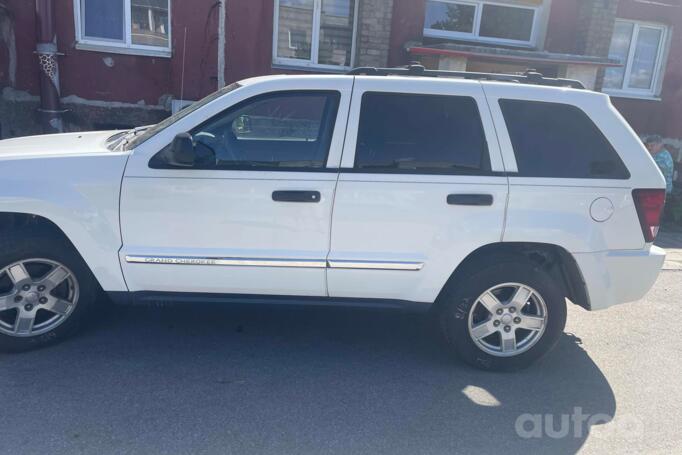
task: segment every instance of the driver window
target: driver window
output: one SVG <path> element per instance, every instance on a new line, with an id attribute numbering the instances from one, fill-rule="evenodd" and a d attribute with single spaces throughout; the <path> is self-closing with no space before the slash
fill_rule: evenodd
<path id="1" fill-rule="evenodd" d="M 190 131 L 194 142 L 197 157 L 194 168 L 198 169 L 267 170 L 293 170 L 325 167 L 340 97 L 339 92 L 311 91 L 307 92 L 278 92 L 255 97 L 238 104 L 217 115 Z M 172 167 L 164 158 L 164 149 L 152 161 L 152 167 Z"/>

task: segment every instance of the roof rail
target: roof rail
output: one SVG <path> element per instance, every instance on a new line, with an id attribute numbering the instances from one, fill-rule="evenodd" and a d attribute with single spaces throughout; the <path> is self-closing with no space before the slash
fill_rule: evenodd
<path id="1" fill-rule="evenodd" d="M 585 89 L 585 86 L 579 81 L 570 79 L 552 78 L 545 77 L 540 73 L 532 69 L 530 69 L 521 74 L 501 74 L 459 71 L 431 70 L 427 70 L 423 65 L 411 64 L 407 66 L 394 68 L 357 67 L 345 74 L 352 75 L 385 76 L 392 75 L 431 77 L 450 77 L 467 79 L 509 82 L 539 85 L 559 87 L 568 87 L 578 89 Z"/>

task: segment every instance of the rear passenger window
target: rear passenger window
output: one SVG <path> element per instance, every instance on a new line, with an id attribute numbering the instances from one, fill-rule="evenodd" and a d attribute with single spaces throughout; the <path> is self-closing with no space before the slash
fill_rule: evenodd
<path id="1" fill-rule="evenodd" d="M 626 179 L 631 176 L 616 151 L 603 134 L 587 115 L 579 108 L 565 104 L 505 99 L 499 101 L 505 120 L 517 161 L 519 176 L 532 177 Z"/>
<path id="2" fill-rule="evenodd" d="M 365 172 L 390 173 L 471 174 L 489 173 L 490 165 L 486 141 L 476 101 L 472 97 L 424 95 L 368 92 L 363 95 L 354 167 Z"/>

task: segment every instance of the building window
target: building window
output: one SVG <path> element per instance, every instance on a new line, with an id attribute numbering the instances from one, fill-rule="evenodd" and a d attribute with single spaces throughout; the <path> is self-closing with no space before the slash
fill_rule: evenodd
<path id="1" fill-rule="evenodd" d="M 273 63 L 280 64 L 335 69 L 344 69 L 352 66 L 354 51 L 354 40 L 357 18 L 356 0 L 275 0 L 275 26 L 273 44 Z"/>
<path id="2" fill-rule="evenodd" d="M 631 21 L 617 20 L 615 24 L 608 57 L 622 62 L 622 67 L 608 68 L 605 72 L 603 87 L 606 92 L 628 94 L 644 96 L 653 96 L 657 94 L 663 66 L 665 45 L 667 37 L 667 30 L 666 26 Z"/>
<path id="3" fill-rule="evenodd" d="M 113 51 L 121 52 L 163 54 L 170 54 L 170 0 L 79 0 L 74 2 L 76 19 L 76 30 L 79 47 L 106 47 Z"/>
<path id="4" fill-rule="evenodd" d="M 424 36 L 429 37 L 458 39 L 526 46 L 531 46 L 535 44 L 536 26 L 542 5 L 542 0 L 537 0 L 527 3 L 497 3 L 484 1 L 428 0 L 426 6 L 424 28 Z"/>

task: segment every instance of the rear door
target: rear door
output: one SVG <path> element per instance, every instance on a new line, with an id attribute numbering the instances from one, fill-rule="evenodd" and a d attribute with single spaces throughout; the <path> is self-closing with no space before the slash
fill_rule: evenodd
<path id="1" fill-rule="evenodd" d="M 481 246 L 501 241 L 508 185 L 492 122 L 480 83 L 471 81 L 385 77 L 356 77 L 332 219 L 332 232 L 327 274 L 329 295 L 335 297 L 367 297 L 432 303 L 454 269 L 467 255 Z"/>

